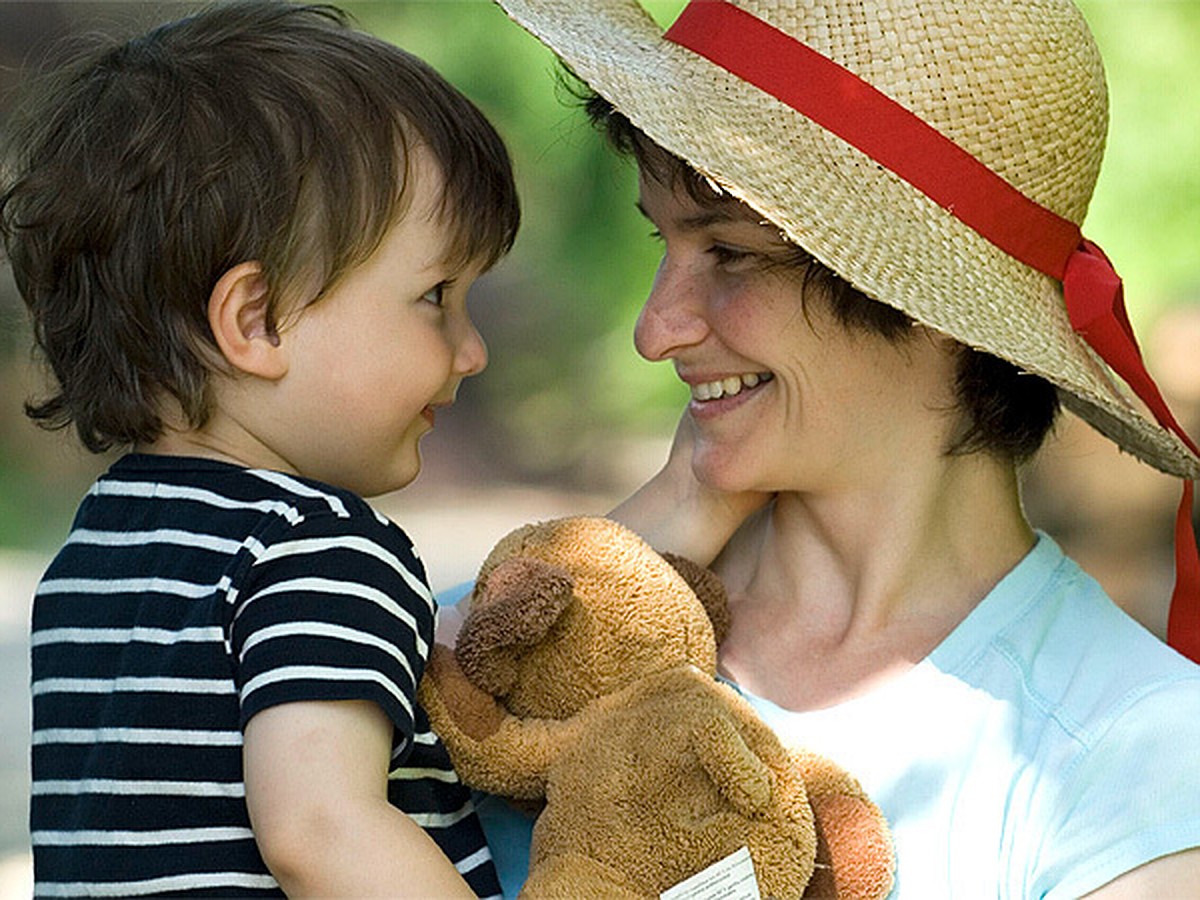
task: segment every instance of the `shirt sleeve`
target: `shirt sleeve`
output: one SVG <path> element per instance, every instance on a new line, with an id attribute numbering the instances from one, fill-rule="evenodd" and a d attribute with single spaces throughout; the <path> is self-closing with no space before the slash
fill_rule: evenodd
<path id="1" fill-rule="evenodd" d="M 1200 668 L 1196 676 L 1179 679 L 1129 699 L 1122 709 L 1081 753 L 1069 770 L 1055 774 L 1062 779 L 1057 827 L 1047 834 L 1038 895 L 1050 898 L 1077 897 L 1097 889 L 1122 874 L 1162 856 L 1200 846 L 1200 779 L 1197 775 L 1195 749 L 1200 743 Z"/>
<path id="2" fill-rule="evenodd" d="M 414 729 L 415 693 L 433 640 L 434 605 L 423 568 L 405 533 L 395 525 L 370 513 L 347 516 L 316 515 L 279 529 L 250 551 L 252 559 L 230 596 L 229 645 L 241 707 L 242 728 L 259 711 L 279 704 L 307 701 L 368 700 L 381 706 L 397 728 L 397 745 L 410 747 Z"/>

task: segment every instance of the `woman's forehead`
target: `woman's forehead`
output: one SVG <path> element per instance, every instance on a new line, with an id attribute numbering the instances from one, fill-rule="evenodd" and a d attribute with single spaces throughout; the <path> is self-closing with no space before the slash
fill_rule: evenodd
<path id="1" fill-rule="evenodd" d="M 762 237 L 781 248 L 794 248 L 794 244 L 788 240 L 779 227 L 750 206 L 725 192 L 718 193 L 716 188 L 706 187 L 707 194 L 690 190 L 677 178 L 673 187 L 644 171 L 639 179 L 639 197 L 635 205 L 645 218 L 662 226 L 669 222 L 673 229 L 683 232 L 698 232 L 709 228 L 725 226 L 740 230 L 752 228 L 761 233 Z"/>

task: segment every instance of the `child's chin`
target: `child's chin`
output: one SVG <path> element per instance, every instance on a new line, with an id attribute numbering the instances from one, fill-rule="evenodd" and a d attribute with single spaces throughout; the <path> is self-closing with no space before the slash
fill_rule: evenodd
<path id="1" fill-rule="evenodd" d="M 373 498 L 398 491 L 412 484 L 420 474 L 421 466 L 419 458 L 415 462 L 402 465 L 393 466 L 390 471 L 373 473 L 374 477 L 359 480 L 355 483 L 342 485 L 364 498 Z"/>
<path id="2" fill-rule="evenodd" d="M 419 453 L 413 453 L 414 458 L 397 467 L 391 480 L 392 484 L 386 488 L 386 492 L 400 490 L 412 484 L 419 477 L 422 467 L 422 461 Z"/>

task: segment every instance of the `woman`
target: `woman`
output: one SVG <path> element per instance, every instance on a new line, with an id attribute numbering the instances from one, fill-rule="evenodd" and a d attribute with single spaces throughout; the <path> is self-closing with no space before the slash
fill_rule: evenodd
<path id="1" fill-rule="evenodd" d="M 1200 884 L 1200 783 L 1192 762 L 1200 731 L 1200 669 L 1129 620 L 1022 512 L 1016 468 L 1036 452 L 1062 403 L 1143 461 L 1185 479 L 1171 641 L 1197 656 L 1195 542 L 1186 523 L 1200 461 L 1141 366 L 1120 306 L 1119 281 L 1101 252 L 1078 233 L 1098 171 L 1107 124 L 1101 60 L 1081 17 L 1068 0 L 1007 0 L 995 3 L 823 0 L 694 0 L 664 36 L 632 0 L 500 0 L 510 15 L 550 46 L 597 95 L 588 106 L 616 143 L 640 163 L 640 207 L 664 241 L 664 258 L 636 328 L 637 348 L 649 360 L 670 360 L 692 391 L 680 447 L 701 486 L 724 497 L 723 516 L 772 497 L 746 520 L 713 564 L 730 591 L 732 623 L 719 666 L 785 740 L 827 754 L 858 776 L 891 822 L 897 855 L 896 897 L 1191 896 Z M 1101 355 L 1155 413 L 1145 418 L 1116 386 Z M 694 536 L 680 533 L 671 550 L 699 546 Z"/>

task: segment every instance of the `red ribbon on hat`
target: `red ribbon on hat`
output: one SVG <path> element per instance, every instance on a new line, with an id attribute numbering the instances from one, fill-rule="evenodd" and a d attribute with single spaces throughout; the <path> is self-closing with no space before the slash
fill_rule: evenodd
<path id="1" fill-rule="evenodd" d="M 793 108 L 903 179 L 1012 257 L 1061 282 L 1071 326 L 1151 410 L 1160 425 L 1177 435 L 1194 454 L 1200 452 L 1170 411 L 1144 363 L 1125 309 L 1121 279 L 1099 247 L 1082 237 L 1079 226 L 1031 200 L 932 126 L 844 67 L 743 9 L 719 0 L 692 0 L 663 37 L 700 55 Z M 1168 643 L 1200 663 L 1200 559 L 1191 518 L 1194 484 L 1186 479 L 1175 527 L 1176 582 L 1168 622 Z"/>

